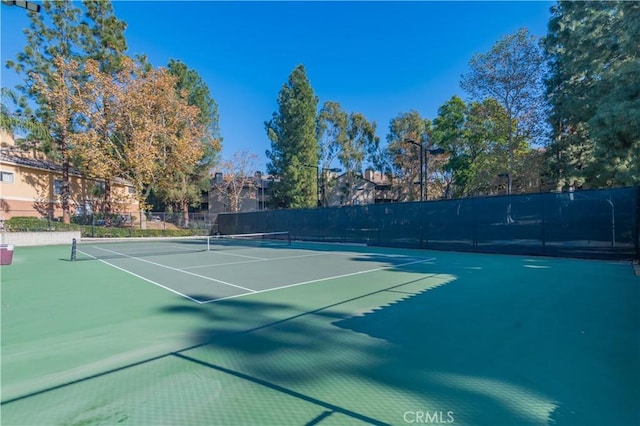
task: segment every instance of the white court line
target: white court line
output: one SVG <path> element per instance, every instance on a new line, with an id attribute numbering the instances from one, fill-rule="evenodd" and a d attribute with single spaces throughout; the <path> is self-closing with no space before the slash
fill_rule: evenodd
<path id="1" fill-rule="evenodd" d="M 210 250 L 217 254 L 225 255 L 230 256 L 240 257 L 258 260 L 269 260 L 264 258 L 254 256 L 240 255 L 240 254 L 224 252 L 225 251 L 220 251 Z"/>
<path id="2" fill-rule="evenodd" d="M 162 285 L 154 281 L 147 278 L 115 265 L 84 252 L 78 249 L 78 252 L 97 260 L 114 268 L 143 280 L 183 297 L 200 304 L 203 302 L 193 298 L 189 296 L 179 292 L 173 289 Z"/>
<path id="3" fill-rule="evenodd" d="M 436 260 L 435 256 L 434 258 L 423 259 L 406 263 L 377 268 L 369 270 L 361 271 L 323 278 L 301 282 L 262 290 L 254 290 L 253 294 L 265 293 L 276 290 L 309 284 L 319 282 L 326 281 L 363 274 L 407 266 L 414 264 L 423 263 Z M 201 304 L 204 304 L 226 300 L 246 296 L 246 294 L 237 295 L 197 302 Z"/>
<path id="4" fill-rule="evenodd" d="M 179 269 L 183 270 L 210 267 L 226 266 L 250 263 L 263 262 L 274 261 L 286 259 L 291 259 L 308 257 L 329 255 L 334 253 L 314 253 L 316 254 L 299 255 L 293 256 L 289 256 L 273 258 L 266 259 L 260 258 L 253 260 L 235 262 L 231 262 L 216 264 L 212 264 L 193 266 L 181 268 Z"/>
<path id="5" fill-rule="evenodd" d="M 251 292 L 256 292 L 256 290 L 251 289 L 230 283 L 220 280 L 186 271 L 166 265 L 139 258 L 134 256 L 131 256 L 110 250 L 95 246 L 93 246 L 94 248 L 132 259 L 151 264 L 165 268 L 198 277 L 207 280 L 215 282 L 229 286 L 241 289 Z"/>

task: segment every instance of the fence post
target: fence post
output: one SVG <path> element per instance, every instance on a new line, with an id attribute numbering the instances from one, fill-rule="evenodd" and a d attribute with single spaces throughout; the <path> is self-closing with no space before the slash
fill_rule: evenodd
<path id="1" fill-rule="evenodd" d="M 542 247 L 543 255 L 546 255 L 546 202 L 547 195 L 540 192 L 541 202 L 541 231 Z"/>
<path id="2" fill-rule="evenodd" d="M 634 205 L 634 210 L 633 215 L 636 219 L 634 226 L 635 237 L 634 238 L 634 242 L 636 254 L 636 259 L 640 262 L 640 186 L 636 186 L 636 201 Z"/>

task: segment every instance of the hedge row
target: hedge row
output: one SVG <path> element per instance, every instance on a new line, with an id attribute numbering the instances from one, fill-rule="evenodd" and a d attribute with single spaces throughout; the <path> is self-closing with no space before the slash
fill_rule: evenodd
<path id="1" fill-rule="evenodd" d="M 123 228 L 70 224 L 49 220 L 45 218 L 29 217 L 14 217 L 3 222 L 5 231 L 22 232 L 70 231 L 80 231 L 82 237 L 149 237 L 172 236 L 181 236 L 202 235 L 205 230 L 191 229 L 182 229 L 174 230 Z"/>

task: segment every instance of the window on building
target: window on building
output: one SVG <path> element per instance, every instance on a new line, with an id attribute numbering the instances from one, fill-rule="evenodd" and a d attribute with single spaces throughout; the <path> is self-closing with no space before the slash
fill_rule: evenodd
<path id="1" fill-rule="evenodd" d="M 2 182 L 9 183 L 13 183 L 14 181 L 14 173 L 10 172 L 8 172 L 0 171 L 0 181 Z"/>
<path id="2" fill-rule="evenodd" d="M 61 195 L 62 189 L 62 185 L 63 181 L 59 179 L 54 179 L 54 195 Z"/>
<path id="3" fill-rule="evenodd" d="M 101 197 L 105 195 L 106 187 L 105 182 L 103 181 L 95 181 L 91 189 L 91 192 L 94 197 Z"/>

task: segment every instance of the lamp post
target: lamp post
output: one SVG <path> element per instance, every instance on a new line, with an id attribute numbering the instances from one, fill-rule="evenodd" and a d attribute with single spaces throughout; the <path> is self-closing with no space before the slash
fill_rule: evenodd
<path id="1" fill-rule="evenodd" d="M 321 206 L 324 207 L 326 206 L 326 198 L 325 183 L 326 185 L 325 178 L 325 173 L 323 172 L 327 172 L 338 173 L 342 171 L 340 168 L 322 168 L 322 172 L 321 191 Z"/>
<path id="2" fill-rule="evenodd" d="M 419 143 L 414 140 L 410 139 L 405 139 L 404 142 L 407 143 L 418 146 L 420 150 L 420 168 L 419 173 L 420 195 L 420 201 L 423 201 L 423 197 L 424 181 L 423 177 L 424 165 L 424 147 L 422 143 Z"/>
<path id="3" fill-rule="evenodd" d="M 419 177 L 420 189 L 420 201 L 425 200 L 425 189 L 429 189 L 425 184 L 424 178 L 425 170 L 426 168 L 427 180 L 428 178 L 428 154 L 435 155 L 439 155 L 445 153 L 444 149 L 440 148 L 432 149 L 425 149 L 424 144 L 411 139 L 405 139 L 403 142 L 412 144 L 418 146 L 420 149 L 420 173 Z M 426 199 L 428 199 L 428 190 L 426 194 Z"/>
<path id="4" fill-rule="evenodd" d="M 23 0 L 2 0 L 2 4 L 9 6 L 16 6 L 27 9 L 28 10 L 34 12 L 40 12 L 40 5 L 33 2 L 31 2 Z"/>
<path id="5" fill-rule="evenodd" d="M 314 168 L 316 171 L 317 196 L 317 207 L 323 207 L 325 203 L 324 202 L 325 189 L 324 186 L 324 173 L 325 171 L 337 173 L 343 171 L 339 168 L 330 168 L 315 166 L 313 165 L 303 164 L 304 167 Z M 322 180 L 320 178 L 320 171 L 324 172 L 323 173 Z"/>
<path id="6" fill-rule="evenodd" d="M 256 195 L 257 201 L 257 210 L 261 210 L 261 198 L 262 200 L 262 209 L 264 209 L 264 185 L 261 171 L 256 171 L 254 175 L 255 182 L 257 187 L 256 189 L 257 193 Z M 259 187 L 258 185 L 259 182 Z"/>

